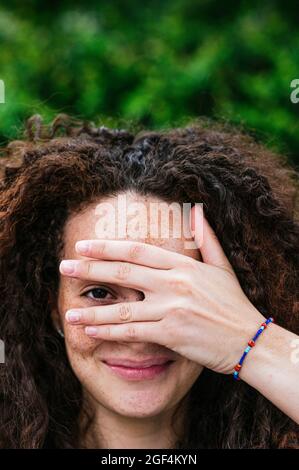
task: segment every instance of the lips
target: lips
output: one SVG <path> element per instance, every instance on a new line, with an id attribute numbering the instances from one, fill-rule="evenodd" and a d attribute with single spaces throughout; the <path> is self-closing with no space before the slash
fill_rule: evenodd
<path id="1" fill-rule="evenodd" d="M 130 368 L 135 369 L 142 369 L 158 365 L 162 365 L 172 361 L 174 360 L 169 357 L 155 357 L 140 361 L 135 361 L 127 359 L 107 359 L 102 361 L 104 362 L 110 366 L 117 366 Z"/>
<path id="2" fill-rule="evenodd" d="M 168 357 L 156 357 L 141 361 L 134 361 L 126 359 L 113 359 L 101 360 L 106 368 L 113 374 L 127 381 L 140 381 L 158 379 L 165 376 L 171 369 L 174 361 Z"/>

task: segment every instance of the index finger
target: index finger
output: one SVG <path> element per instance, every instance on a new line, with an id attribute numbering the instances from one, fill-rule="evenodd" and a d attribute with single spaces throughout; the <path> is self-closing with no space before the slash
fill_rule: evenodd
<path id="1" fill-rule="evenodd" d="M 125 261 L 158 269 L 172 269 L 180 263 L 186 262 L 187 256 L 171 251 L 146 243 L 124 240 L 83 240 L 77 242 L 75 247 L 78 254 L 97 259 Z"/>

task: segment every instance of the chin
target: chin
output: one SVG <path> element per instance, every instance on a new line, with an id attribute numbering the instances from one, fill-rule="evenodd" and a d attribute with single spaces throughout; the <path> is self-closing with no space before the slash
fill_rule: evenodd
<path id="1" fill-rule="evenodd" d="M 128 380 L 106 373 L 106 366 L 98 375 L 98 380 L 95 382 L 96 372 L 93 368 L 93 374 L 90 374 L 88 378 L 85 375 L 84 386 L 97 403 L 105 408 L 125 417 L 139 418 L 152 417 L 160 414 L 173 407 L 180 398 L 176 386 L 176 381 L 174 375 L 147 380 Z M 93 381 L 89 381 L 92 375 Z"/>
<path id="2" fill-rule="evenodd" d="M 151 391 L 142 390 L 138 391 L 127 392 L 123 394 L 113 397 L 114 399 L 104 405 L 121 416 L 134 418 L 144 418 L 156 416 L 166 411 L 169 407 L 170 402 L 169 399 L 169 394 L 154 393 Z"/>

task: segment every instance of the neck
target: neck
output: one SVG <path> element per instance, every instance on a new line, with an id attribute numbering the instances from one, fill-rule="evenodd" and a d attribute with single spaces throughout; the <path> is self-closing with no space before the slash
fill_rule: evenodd
<path id="1" fill-rule="evenodd" d="M 140 418 L 124 416 L 102 406 L 98 403 L 92 407 L 93 413 L 92 412 L 93 419 L 82 438 L 82 447 L 88 448 L 119 449 L 168 449 L 175 448 L 177 440 L 183 431 L 185 412 L 181 409 L 177 412 L 175 422 L 172 419 L 177 407 L 164 411 L 158 415 L 150 417 L 142 417 Z M 84 429 L 84 419 L 81 415 L 81 429 Z"/>

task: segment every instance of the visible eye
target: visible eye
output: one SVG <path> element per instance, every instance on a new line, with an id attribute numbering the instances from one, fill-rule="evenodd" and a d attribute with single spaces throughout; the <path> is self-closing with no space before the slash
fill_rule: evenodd
<path id="1" fill-rule="evenodd" d="M 113 300 L 115 297 L 106 289 L 102 287 L 95 287 L 97 288 L 89 289 L 91 290 L 85 292 L 83 295 L 94 300 Z"/>

